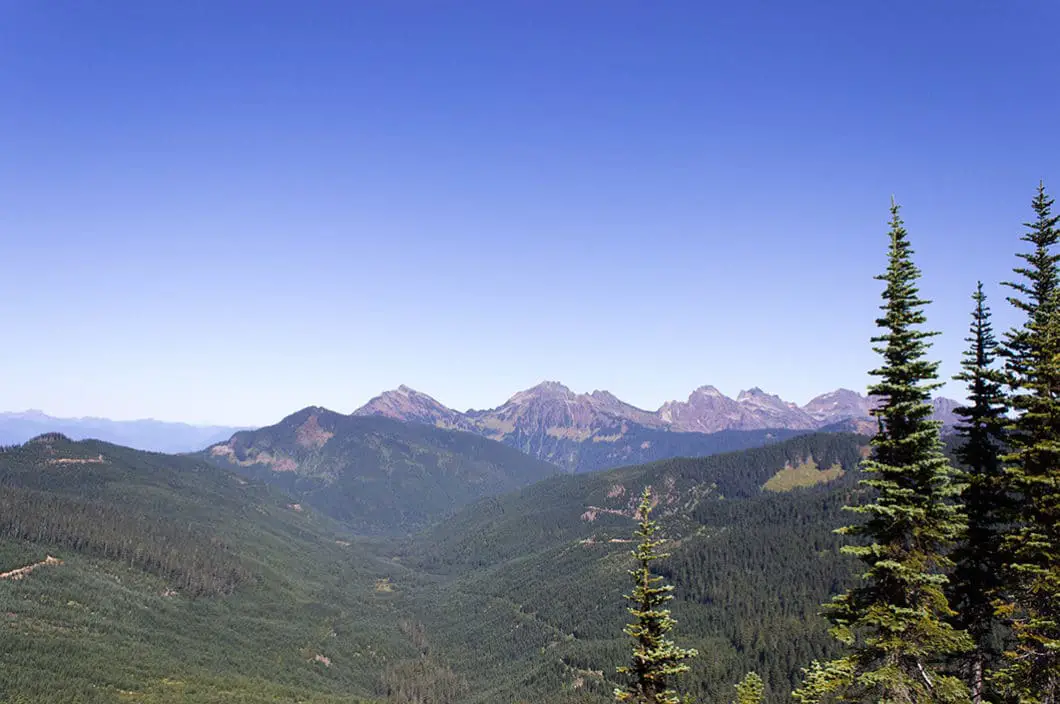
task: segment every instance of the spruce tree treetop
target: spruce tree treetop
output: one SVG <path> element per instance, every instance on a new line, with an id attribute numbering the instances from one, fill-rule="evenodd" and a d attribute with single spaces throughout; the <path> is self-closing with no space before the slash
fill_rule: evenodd
<path id="1" fill-rule="evenodd" d="M 926 301 L 919 298 L 916 282 L 921 273 L 911 260 L 912 250 L 897 206 L 892 199 L 888 269 L 878 279 L 884 282 L 882 315 L 876 322 L 882 333 L 871 339 L 884 364 L 870 373 L 879 380 L 868 390 L 883 401 L 874 411 L 880 429 L 872 441 L 872 455 L 861 467 L 870 477 L 861 481 L 866 502 L 848 508 L 864 517 L 864 521 L 839 531 L 863 540 L 843 549 L 864 563 L 863 583 L 834 599 L 825 609 L 835 637 L 851 649 L 848 655 L 830 663 L 814 663 L 794 698 L 803 702 L 869 702 L 913 704 L 968 701 L 968 692 L 959 679 L 942 672 L 941 664 L 950 654 L 971 648 L 970 638 L 948 622 L 953 615 L 945 594 L 945 571 L 951 564 L 945 554 L 963 528 L 962 514 L 952 501 L 958 491 L 949 462 L 942 453 L 938 422 L 931 421 L 931 391 L 937 387 L 937 363 L 925 358 L 933 332 L 922 330 Z"/>
<path id="2" fill-rule="evenodd" d="M 1006 300 L 1020 311 L 1026 314 L 1026 319 L 1022 327 L 1010 332 L 1006 340 L 1006 353 L 1010 358 L 1013 352 L 1032 353 L 1035 346 L 1030 344 L 1029 336 L 1046 330 L 1057 303 L 1056 292 L 1060 285 L 1057 268 L 1060 256 L 1052 251 L 1060 238 L 1058 227 L 1060 215 L 1052 216 L 1051 209 L 1054 202 L 1044 189 L 1044 183 L 1040 182 L 1032 204 L 1036 217 L 1035 221 L 1023 224 L 1028 230 L 1019 239 L 1032 245 L 1032 252 L 1016 254 L 1025 263 L 1012 271 L 1023 279 L 1003 283 L 1015 293 Z"/>
<path id="3" fill-rule="evenodd" d="M 1052 396 L 1056 387 L 1054 356 L 1059 348 L 1050 331 L 1055 324 L 1060 286 L 1060 255 L 1052 251 L 1059 241 L 1058 217 L 1051 214 L 1052 201 L 1040 183 L 1032 205 L 1037 217 L 1035 221 L 1023 224 L 1028 229 L 1020 239 L 1032 245 L 1031 252 L 1016 254 L 1025 264 L 1012 270 L 1021 278 L 1002 283 L 1014 292 L 1006 300 L 1025 316 L 1022 325 L 1007 332 L 1002 352 L 1011 393 L 1010 403 L 1017 412 L 1017 419 L 1012 429 L 1013 455 L 1011 460 L 1019 463 L 1036 445 L 1055 436 L 1051 414 L 1054 402 Z"/>
<path id="4" fill-rule="evenodd" d="M 1000 615 L 1011 622 L 1017 645 L 1006 654 L 1007 664 L 995 678 L 1001 687 L 1024 703 L 1060 703 L 1060 328 L 1058 256 L 1052 251 L 1060 239 L 1060 216 L 1052 215 L 1052 201 L 1041 183 L 1032 204 L 1036 217 L 1021 239 L 1033 245 L 1032 252 L 1018 255 L 1026 264 L 1013 270 L 1023 279 L 1005 283 L 1016 293 L 1008 300 L 1026 315 L 1023 324 L 1006 335 L 1004 352 L 1012 405 L 1016 413 L 1009 437 L 1012 452 L 1006 456 L 1005 486 L 1016 499 L 1017 512 L 1003 543 L 1009 563 Z"/>
<path id="5" fill-rule="evenodd" d="M 680 704 L 681 700 L 670 685 L 674 676 L 688 671 L 689 667 L 685 661 L 699 654 L 694 650 L 677 647 L 668 635 L 676 623 L 664 605 L 672 599 L 672 585 L 662 584 L 662 577 L 652 574 L 651 563 L 669 555 L 658 552 L 663 540 L 657 537 L 658 523 L 651 519 L 652 496 L 650 487 L 645 487 L 638 510 L 640 520 L 636 536 L 640 538 L 638 546 L 632 553 L 638 564 L 636 568 L 629 571 L 633 584 L 632 594 L 625 597 L 633 604 L 627 609 L 635 619 L 623 631 L 635 641 L 630 665 L 617 668 L 619 673 L 628 675 L 631 681 L 627 687 L 614 690 L 615 701 L 639 704 Z"/>

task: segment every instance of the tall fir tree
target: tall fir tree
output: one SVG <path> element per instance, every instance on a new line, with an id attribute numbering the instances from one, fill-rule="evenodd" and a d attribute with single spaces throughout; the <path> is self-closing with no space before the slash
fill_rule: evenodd
<path id="1" fill-rule="evenodd" d="M 1015 292 L 1008 300 L 1025 317 L 1021 326 L 1007 333 L 1003 350 L 1014 416 L 1010 434 L 1011 453 L 1006 456 L 1005 484 L 1015 499 L 1016 513 L 1003 543 L 1008 563 L 1003 597 L 998 612 L 1012 627 L 1015 644 L 1005 655 L 1005 664 L 995 678 L 1002 690 L 1028 704 L 1054 704 L 1060 701 L 1060 329 L 1058 255 L 1052 250 L 1060 239 L 1059 217 L 1052 214 L 1053 201 L 1040 183 L 1032 204 L 1036 217 L 1020 240 L 1032 244 L 1032 252 L 1017 254 L 1025 263 L 1013 270 L 1021 279 L 1004 284 Z"/>
<path id="2" fill-rule="evenodd" d="M 1003 579 L 1002 537 L 1013 508 L 1005 486 L 1002 457 L 1007 419 L 1007 402 L 1004 386 L 1004 373 L 995 366 L 998 344 L 994 336 L 983 287 L 980 281 L 973 296 L 974 306 L 967 349 L 961 363 L 962 371 L 953 378 L 966 383 L 969 404 L 954 411 L 963 420 L 955 427 L 962 441 L 955 452 L 966 473 L 961 500 L 967 520 L 967 528 L 952 556 L 955 564 L 948 591 L 951 605 L 957 612 L 954 625 L 967 631 L 974 642 L 974 649 L 960 658 L 973 702 L 996 701 L 998 697 L 989 691 L 986 673 L 996 665 L 1000 652 L 996 645 L 998 625 L 994 610 Z"/>
<path id="3" fill-rule="evenodd" d="M 639 526 L 635 534 L 640 540 L 636 549 L 631 552 L 637 561 L 637 568 L 629 571 L 633 584 L 632 594 L 625 596 L 633 604 L 627 609 L 635 619 L 623 631 L 635 641 L 629 666 L 618 667 L 617 671 L 630 677 L 630 683 L 624 688 L 614 690 L 615 701 L 639 704 L 680 704 L 681 700 L 671 685 L 673 677 L 689 670 L 688 660 L 698 655 L 697 650 L 679 648 L 668 636 L 676 623 L 666 605 L 672 598 L 673 585 L 662 584 L 663 578 L 652 573 L 652 563 L 669 555 L 657 551 L 664 541 L 656 537 L 659 529 L 657 522 L 651 519 L 652 495 L 650 487 L 645 487 L 638 510 Z"/>
<path id="4" fill-rule="evenodd" d="M 870 373 L 879 379 L 869 390 L 882 401 L 874 411 L 880 429 L 872 441 L 872 455 L 861 467 L 871 477 L 863 480 L 865 503 L 848 507 L 866 519 L 839 532 L 863 538 L 862 544 L 842 548 L 865 564 L 862 584 L 834 598 L 824 611 L 832 625 L 831 633 L 851 651 L 845 656 L 827 663 L 816 662 L 806 671 L 803 684 L 793 695 L 800 702 L 919 704 L 968 701 L 968 690 L 959 678 L 943 673 L 941 664 L 955 653 L 970 649 L 972 640 L 949 622 L 953 616 L 944 591 L 947 580 L 944 571 L 952 566 L 946 554 L 963 528 L 963 517 L 953 500 L 958 491 L 949 462 L 942 453 L 938 423 L 929 419 L 938 363 L 924 359 L 933 333 L 922 330 L 926 301 L 919 298 L 916 282 L 921 273 L 911 260 L 912 252 L 897 206 L 892 199 L 888 269 L 878 279 L 884 281 L 882 315 L 876 322 L 882 333 L 871 339 L 884 364 Z"/>

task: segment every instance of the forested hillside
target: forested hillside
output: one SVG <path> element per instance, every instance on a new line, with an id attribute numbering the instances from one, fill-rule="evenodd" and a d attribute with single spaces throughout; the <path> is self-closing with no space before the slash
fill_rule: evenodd
<path id="1" fill-rule="evenodd" d="M 781 441 L 802 434 L 807 431 L 787 429 L 723 430 L 711 433 L 679 432 L 649 428 L 626 422 L 603 428 L 598 431 L 601 439 L 578 440 L 556 434 L 515 430 L 503 438 L 503 442 L 531 456 L 543 458 L 573 472 L 591 472 L 676 457 L 697 457 L 742 450 Z"/>
<path id="2" fill-rule="evenodd" d="M 57 434 L 0 452 L 0 686 L 3 702 L 252 702 L 289 701 L 350 703 L 374 700 L 386 686 L 379 672 L 423 660 L 411 639 L 403 634 L 392 594 L 376 587 L 395 570 L 371 559 L 345 537 L 345 528 L 294 504 L 289 497 L 191 458 L 145 453 L 94 441 L 72 442 Z"/>
<path id="3" fill-rule="evenodd" d="M 861 436 L 821 434 L 796 438 L 774 446 L 698 459 L 679 459 L 595 474 L 555 477 L 512 495 L 480 501 L 405 546 L 400 559 L 411 566 L 446 578 L 441 588 L 448 609 L 435 611 L 411 604 L 429 628 L 446 633 L 438 648 L 471 679 L 478 672 L 490 672 L 471 702 L 514 701 L 519 695 L 540 702 L 559 692 L 581 693 L 593 702 L 608 702 L 616 681 L 613 668 L 627 657 L 622 627 L 633 512 L 642 486 L 651 484 L 662 496 L 657 511 L 674 549 L 660 569 L 677 587 L 676 611 L 682 645 L 698 647 L 707 656 L 697 660 L 686 684 L 700 702 L 729 702 L 733 685 L 748 670 L 756 668 L 769 684 L 769 702 L 783 702 L 807 662 L 835 651 L 817 614 L 820 602 L 849 581 L 850 563 L 835 552 L 839 539 L 831 531 L 845 520 L 840 508 L 854 490 L 854 471 L 866 447 Z M 836 468 L 844 474 L 818 486 L 776 493 L 762 489 L 778 473 L 809 464 Z"/>
<path id="4" fill-rule="evenodd" d="M 676 549 L 662 569 L 678 586 L 682 638 L 713 655 L 697 664 L 694 688 L 706 702 L 726 701 L 731 681 L 753 666 L 779 693 L 807 659 L 831 652 L 815 615 L 818 602 L 842 583 L 846 567 L 834 554 L 833 526 L 864 440 L 854 435 L 814 435 L 747 452 L 549 479 L 516 494 L 481 500 L 431 531 L 408 540 L 355 538 L 340 524 L 266 485 L 207 465 L 194 456 L 172 457 L 50 435 L 0 453 L 3 510 L 0 525 L 0 573 L 40 564 L 16 578 L 1 578 L 0 692 L 6 701 L 272 702 L 532 702 L 607 702 L 614 667 L 624 658 L 621 597 L 628 564 L 631 495 L 646 483 L 666 490 L 660 515 Z M 807 465 L 812 456 L 815 466 L 844 468 L 845 475 L 817 487 L 773 494 L 761 487 L 779 473 Z"/>
<path id="5" fill-rule="evenodd" d="M 400 534 L 423 528 L 473 500 L 517 489 L 559 472 L 558 468 L 494 441 L 468 433 L 378 417 L 351 417 L 312 406 L 289 416 L 274 426 L 237 433 L 227 442 L 214 445 L 203 453 L 203 458 L 214 465 L 272 484 L 362 534 Z"/>

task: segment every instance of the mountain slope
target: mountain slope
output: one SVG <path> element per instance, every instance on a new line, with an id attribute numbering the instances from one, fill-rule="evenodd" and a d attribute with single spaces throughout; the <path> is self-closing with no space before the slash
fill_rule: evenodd
<path id="1" fill-rule="evenodd" d="M 659 566 L 677 587 L 678 640 L 706 652 L 687 681 L 700 702 L 729 702 L 732 684 L 750 667 L 759 670 L 772 686 L 770 703 L 783 701 L 794 672 L 832 647 L 816 614 L 822 600 L 846 582 L 847 566 L 837 555 L 832 527 L 850 519 L 839 510 L 853 484 L 864 438 L 819 433 L 740 453 L 675 460 L 593 474 L 555 476 L 509 495 L 481 499 L 416 539 L 365 539 L 347 535 L 343 527 L 266 484 L 219 470 L 195 456 L 173 457 L 51 436 L 0 453 L 0 574 L 39 564 L 19 580 L 0 577 L 0 690 L 5 700 L 43 702 L 257 702 L 493 704 L 602 704 L 610 700 L 614 667 L 628 656 L 623 605 L 636 491 L 647 482 L 661 492 L 660 516 L 673 557 Z M 284 430 L 311 447 L 335 427 L 320 409 L 308 409 Z M 762 490 L 777 475 L 812 473 L 821 469 L 820 485 L 779 494 Z M 384 430 L 375 435 L 380 447 L 398 448 L 400 442 Z M 297 460 L 281 454 L 278 442 L 271 447 L 273 464 Z M 358 419 L 385 429 L 403 425 L 386 419 Z M 434 430 L 457 444 L 473 436 Z"/>
<path id="2" fill-rule="evenodd" d="M 76 440 L 92 438 L 147 451 L 174 453 L 197 451 L 208 445 L 227 439 L 241 428 L 221 426 L 200 426 L 152 420 L 117 421 L 101 418 L 56 418 L 37 411 L 27 411 L 18 413 L 0 413 L 0 445 L 19 444 L 45 433 L 58 432 Z"/>
<path id="3" fill-rule="evenodd" d="M 661 499 L 657 510 L 672 557 L 659 566 L 676 588 L 677 641 L 705 653 L 684 681 L 698 702 L 729 702 L 733 685 L 749 669 L 758 670 L 770 685 L 770 704 L 784 702 L 802 667 L 836 648 L 818 614 L 820 604 L 850 579 L 851 566 L 838 552 L 833 528 L 851 520 L 841 509 L 853 487 L 866 439 L 852 434 L 806 435 L 763 448 L 697 459 L 679 459 L 597 473 L 552 478 L 516 493 L 473 503 L 434 530 L 413 540 L 401 554 L 405 564 L 445 576 L 445 600 L 483 616 L 465 623 L 410 605 L 430 631 L 442 633 L 440 651 L 461 669 L 490 671 L 495 684 L 468 702 L 510 701 L 515 691 L 543 696 L 559 680 L 568 691 L 583 693 L 586 702 L 607 702 L 615 681 L 614 668 L 628 658 L 628 643 L 621 630 L 628 616 L 624 609 L 634 508 L 642 485 L 652 484 Z M 782 493 L 765 492 L 762 488 L 776 475 L 806 466 L 834 468 L 819 486 Z"/>
<path id="4" fill-rule="evenodd" d="M 274 426 L 235 434 L 231 439 L 208 448 L 203 455 L 211 463 L 249 477 L 264 480 L 362 533 L 403 533 L 424 527 L 477 498 L 504 493 L 527 485 L 558 472 L 556 467 L 477 435 L 373 416 L 351 417 L 313 406 L 291 415 Z"/>
<path id="5" fill-rule="evenodd" d="M 376 701 L 388 663 L 419 662 L 420 654 L 393 616 L 394 595 L 378 591 L 376 584 L 402 571 L 374 559 L 346 537 L 344 528 L 310 511 L 295 508 L 289 497 L 191 458 L 145 453 L 96 441 L 76 442 L 51 434 L 0 454 L 0 574 L 41 563 L 19 579 L 0 577 L 0 697 L 3 701 L 193 703 L 301 701 L 332 704 Z"/>

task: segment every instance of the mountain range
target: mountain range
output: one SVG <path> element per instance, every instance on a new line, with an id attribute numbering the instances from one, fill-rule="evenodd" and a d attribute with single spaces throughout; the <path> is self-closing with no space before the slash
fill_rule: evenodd
<path id="1" fill-rule="evenodd" d="M 668 401 L 655 411 L 640 409 L 605 391 L 577 394 L 559 382 L 548 381 L 516 394 L 498 408 L 461 412 L 448 407 L 428 395 L 405 386 L 378 395 L 352 414 L 356 416 L 378 416 L 475 433 L 499 441 L 572 471 L 586 471 L 683 455 L 693 456 L 746 448 L 799 433 L 821 430 L 873 431 L 875 424 L 870 414 L 874 399 L 846 388 L 816 396 L 803 407 L 757 388 L 741 391 L 734 400 L 712 386 L 699 387 L 684 401 Z M 957 401 L 940 397 L 934 400 L 935 417 L 948 429 L 954 424 Z M 730 441 L 719 449 L 698 448 L 699 443 L 716 444 L 720 439 L 725 432 Z M 714 438 L 711 443 L 701 439 L 707 436 Z"/>
<path id="2" fill-rule="evenodd" d="M 50 416 L 37 409 L 20 412 L 0 412 L 0 445 L 18 444 L 45 433 L 58 432 L 76 440 L 87 439 L 96 439 L 142 450 L 171 453 L 192 452 L 200 450 L 206 446 L 226 439 L 242 428 L 227 426 L 203 426 L 149 419 L 122 421 L 91 417 L 75 418 L 63 418 Z"/>
<path id="3" fill-rule="evenodd" d="M 552 435 L 584 439 L 593 437 L 597 427 L 619 420 L 649 428 L 683 432 L 713 433 L 724 430 L 790 429 L 795 430 L 816 430 L 845 421 L 870 420 L 873 398 L 848 389 L 840 389 L 819 395 L 801 407 L 756 387 L 740 392 L 734 400 L 708 384 L 695 389 L 685 401 L 668 401 L 655 411 L 644 410 L 623 401 L 607 391 L 576 394 L 560 382 L 547 381 L 517 393 L 498 408 L 461 412 L 447 407 L 428 395 L 403 385 L 379 395 L 355 411 L 352 415 L 378 415 L 396 419 L 476 432 L 499 439 L 517 430 L 547 428 Z M 952 426 L 957 401 L 940 397 L 934 400 L 935 417 L 946 426 Z"/>
<path id="4" fill-rule="evenodd" d="M 843 388 L 820 395 L 801 407 L 757 388 L 741 391 L 734 400 L 711 386 L 701 386 L 684 401 L 668 401 L 655 411 L 641 409 L 605 391 L 577 394 L 559 382 L 545 382 L 516 394 L 495 409 L 456 411 L 426 394 L 404 386 L 380 394 L 353 412 L 352 416 L 380 416 L 401 421 L 469 432 L 495 440 L 571 472 L 590 471 L 681 456 L 702 456 L 758 446 L 815 430 L 842 430 L 871 434 L 876 426 L 869 414 L 872 398 Z M 92 438 L 149 451 L 173 453 L 195 452 L 225 441 L 246 428 L 223 426 L 201 426 L 152 420 L 117 421 L 101 418 L 56 418 L 35 410 L 18 413 L 0 413 L 0 445 L 20 443 L 46 432 L 59 432 L 74 439 Z M 956 401 L 939 397 L 934 401 L 935 415 L 947 429 L 953 425 Z"/>

